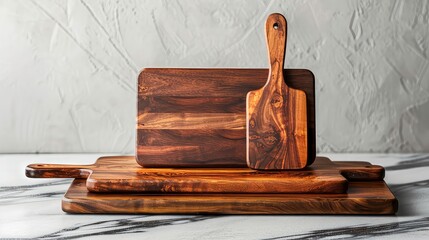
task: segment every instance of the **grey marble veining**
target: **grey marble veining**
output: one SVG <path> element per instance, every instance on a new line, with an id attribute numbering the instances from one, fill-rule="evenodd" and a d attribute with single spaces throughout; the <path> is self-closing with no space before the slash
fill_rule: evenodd
<path id="1" fill-rule="evenodd" d="M 395 216 L 323 216 L 319 215 L 305 216 L 299 215 L 287 216 L 251 216 L 237 215 L 233 216 L 201 215 L 77 215 L 62 213 L 60 200 L 71 182 L 71 179 L 27 179 L 24 175 L 24 169 L 27 164 L 38 162 L 88 164 L 93 162 L 100 154 L 70 154 L 68 155 L 0 155 L 0 160 L 8 160 L 8 164 L 4 164 L 0 170 L 0 238 L 74 239 L 78 238 L 99 239 L 113 238 L 130 239 L 142 238 L 153 239 L 334 239 L 429 239 L 429 231 L 429 158 L 429 154 L 319 154 L 335 160 L 352 160 L 367 161 L 384 166 L 387 170 L 386 181 L 399 200 L 399 213 Z"/>

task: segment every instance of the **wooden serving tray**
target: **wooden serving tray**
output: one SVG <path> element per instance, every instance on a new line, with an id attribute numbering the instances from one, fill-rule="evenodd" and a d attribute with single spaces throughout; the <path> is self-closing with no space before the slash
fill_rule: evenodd
<path id="1" fill-rule="evenodd" d="M 381 181 L 384 177 L 384 168 L 365 162 L 334 162 L 324 157 L 318 157 L 313 165 L 303 170 L 295 171 L 261 171 L 244 168 L 204 169 L 144 168 L 137 164 L 133 156 L 119 156 L 115 157 L 100 157 L 95 164 L 87 165 L 34 164 L 29 165 L 26 170 L 26 176 L 34 178 L 87 178 L 86 185 L 87 189 L 92 192 L 151 192 L 174 193 L 346 193 L 348 181 Z"/>
<path id="2" fill-rule="evenodd" d="M 92 213 L 115 214 L 353 214 L 378 215 L 395 214 L 398 208 L 398 203 L 395 197 L 383 181 L 361 182 L 351 182 L 347 193 L 339 194 L 108 194 L 89 193 L 86 187 L 85 179 L 75 179 L 62 200 L 62 210 L 69 213 Z"/>
<path id="3" fill-rule="evenodd" d="M 246 95 L 249 91 L 258 89 L 264 86 L 269 75 L 268 69 L 185 69 L 163 68 L 149 68 L 142 71 L 138 79 L 138 102 L 136 159 L 139 164 L 145 167 L 197 167 L 201 168 L 226 167 L 247 167 L 246 158 Z M 308 165 L 315 160 L 315 92 L 314 76 L 311 71 L 303 69 L 284 69 L 283 73 L 285 82 L 289 87 L 304 91 L 306 96 L 308 135 L 307 139 L 308 151 Z"/>

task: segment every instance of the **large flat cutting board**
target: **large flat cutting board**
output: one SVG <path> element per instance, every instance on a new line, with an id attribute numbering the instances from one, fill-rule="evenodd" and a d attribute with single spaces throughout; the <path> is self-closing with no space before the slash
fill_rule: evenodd
<path id="1" fill-rule="evenodd" d="M 395 197 L 383 181 L 365 182 L 351 182 L 347 193 L 337 194 L 155 194 L 113 194 L 109 193 L 101 194 L 88 192 L 84 179 L 75 179 L 62 200 L 62 210 L 69 213 L 135 214 L 371 214 L 378 215 L 393 214 L 397 211 L 398 203 Z"/>
<path id="2" fill-rule="evenodd" d="M 136 148 L 137 162 L 144 167 L 247 167 L 246 160 L 246 95 L 249 91 L 261 88 L 266 83 L 268 75 L 268 69 L 144 69 L 141 73 L 138 80 L 137 144 Z M 305 91 L 307 97 L 308 155 L 309 163 L 313 162 L 315 155 L 315 105 L 314 76 L 309 70 L 299 69 L 286 69 L 283 73 L 285 82 L 289 87 Z"/>
<path id="3" fill-rule="evenodd" d="M 210 169 L 188 168 L 177 169 L 171 168 L 143 168 L 136 163 L 134 157 L 119 156 L 115 157 L 103 157 L 98 159 L 94 165 L 35 164 L 27 166 L 26 175 L 30 177 L 47 178 L 87 178 L 86 184 L 89 191 L 94 192 L 148 192 L 173 193 L 330 193 L 346 193 L 348 181 L 381 181 L 384 176 L 384 168 L 365 162 L 335 162 L 323 157 L 318 157 L 311 167 L 298 171 L 260 171 L 247 168 L 214 168 Z"/>

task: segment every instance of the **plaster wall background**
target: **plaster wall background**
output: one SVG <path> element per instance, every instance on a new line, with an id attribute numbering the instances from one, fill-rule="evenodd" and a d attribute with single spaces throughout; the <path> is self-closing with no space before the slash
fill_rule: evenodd
<path id="1" fill-rule="evenodd" d="M 115 152 L 130 153 L 134 151 L 134 137 L 136 86 L 136 76 L 143 67 L 248 68 L 268 68 L 263 28 L 265 19 L 271 12 L 279 12 L 285 15 L 289 24 L 289 32 L 285 68 L 306 68 L 312 70 L 316 77 L 317 105 L 317 150 L 324 152 L 428 152 L 429 146 L 429 0 L 408 1 L 404 0 L 300 0 L 272 1 L 180 0 L 176 1 L 48 0 L 21 1 L 17 0 L 0 0 L 0 153 L 27 152 Z"/>

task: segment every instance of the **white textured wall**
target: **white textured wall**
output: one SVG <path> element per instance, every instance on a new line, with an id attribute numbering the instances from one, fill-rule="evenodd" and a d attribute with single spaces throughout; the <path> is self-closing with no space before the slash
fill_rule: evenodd
<path id="1" fill-rule="evenodd" d="M 122 0 L 118 1 L 38 0 L 30 1 L 0 0 L 0 152 L 133 152 L 134 138 L 136 77 L 140 69 L 147 67 L 214 67 L 267 68 L 267 62 L 263 27 L 266 16 L 273 12 L 283 13 L 289 21 L 289 35 L 286 62 L 286 68 L 309 68 L 316 75 L 317 104 L 317 142 L 319 152 L 396 152 L 429 151 L 429 1 L 353 0 L 228 1 L 224 0 L 200 1 L 191 0 L 141 1 Z"/>

